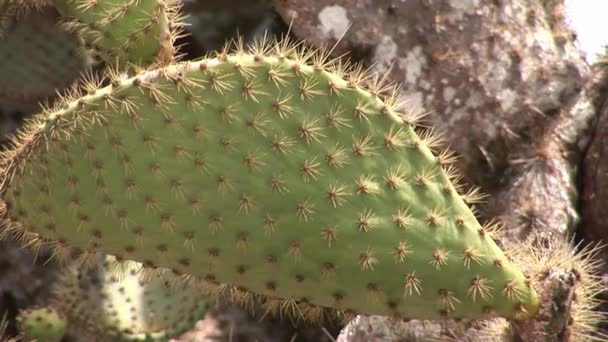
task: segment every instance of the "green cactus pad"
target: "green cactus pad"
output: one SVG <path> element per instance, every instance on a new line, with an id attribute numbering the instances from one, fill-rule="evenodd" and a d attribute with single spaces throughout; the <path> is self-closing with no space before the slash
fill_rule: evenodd
<path id="1" fill-rule="evenodd" d="M 252 49 L 148 71 L 128 79 L 113 78 L 110 86 L 73 98 L 37 118 L 4 155 L 3 197 L 7 206 L 7 227 L 32 245 L 41 238 L 55 241 L 57 254 L 64 254 L 67 246 L 76 246 L 90 252 L 98 251 L 140 261 L 151 268 L 157 265 L 202 278 L 207 285 L 233 289 L 245 297 L 251 292 L 265 296 L 268 309 L 289 312 L 314 320 L 322 317 L 321 307 L 332 307 L 343 313 L 379 314 L 422 319 L 487 317 L 495 314 L 523 319 L 535 315 L 539 299 L 524 277 L 497 246 L 486 226 L 480 225 L 453 183 L 454 173 L 447 153 L 433 154 L 434 139 L 426 132 L 417 133 L 404 114 L 396 112 L 397 101 L 392 95 L 378 95 L 386 86 L 363 78 L 356 70 L 350 74 L 312 52 L 279 40 L 272 45 L 260 43 Z"/>
<path id="2" fill-rule="evenodd" d="M 18 16 L 16 11 L 6 19 L 6 30 L 0 38 L 0 102 L 13 104 L 30 103 L 35 103 L 48 97 L 54 96 L 57 91 L 64 89 L 77 79 L 87 66 L 88 62 L 87 56 L 81 52 L 79 39 L 73 34 L 57 25 L 57 13 L 51 8 L 47 8 L 36 11 L 32 10 L 23 16 Z"/>
<path id="3" fill-rule="evenodd" d="M 170 61 L 174 51 L 172 45 L 175 36 L 172 30 L 179 26 L 179 20 L 176 20 L 174 1 L 144 0 L 54 0 L 57 8 L 63 16 L 72 19 L 71 24 L 77 28 L 87 42 L 106 60 L 111 62 L 143 64 L 147 65 L 159 61 Z"/>
<path id="4" fill-rule="evenodd" d="M 17 318 L 18 323 L 21 334 L 25 342 L 57 342 L 61 341 L 67 330 L 67 323 L 64 316 L 54 309 L 49 307 L 47 308 L 28 309 L 20 312 Z"/>
<path id="5" fill-rule="evenodd" d="M 208 300 L 203 296 L 199 287 L 194 284 L 181 284 L 170 286 L 158 277 L 145 282 L 140 279 L 141 264 L 133 262 L 122 264 L 119 272 L 114 268 L 115 258 L 108 255 L 91 269 L 84 269 L 80 267 L 70 267 L 55 289 L 55 307 L 66 315 L 72 329 L 75 333 L 88 334 L 102 341 L 144 341 L 149 342 L 166 341 L 193 327 L 197 321 L 204 316 L 208 308 Z"/>

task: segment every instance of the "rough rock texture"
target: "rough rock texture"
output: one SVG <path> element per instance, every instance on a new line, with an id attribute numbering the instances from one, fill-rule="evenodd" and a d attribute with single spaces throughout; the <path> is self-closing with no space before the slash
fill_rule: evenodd
<path id="1" fill-rule="evenodd" d="M 195 58 L 209 52 L 221 49 L 225 44 L 227 38 L 234 37 L 238 34 L 248 41 L 252 38 L 261 36 L 267 31 L 270 36 L 277 28 L 283 24 L 268 0 L 229 0 L 219 1 L 197 0 L 183 0 L 183 10 L 187 15 L 185 20 L 188 24 L 185 29 L 191 35 L 183 39 L 188 43 L 180 50 Z"/>
<path id="2" fill-rule="evenodd" d="M 511 330 L 507 322 L 503 319 L 498 319 L 479 321 L 462 322 L 446 321 L 442 322 L 424 321 L 412 321 L 408 322 L 388 321 L 380 316 L 356 316 L 358 317 L 345 328 L 338 338 L 336 342 L 381 342 L 385 341 L 414 342 L 440 342 L 444 341 L 457 342 L 479 342 L 483 341 L 506 342 L 512 338 Z"/>
<path id="3" fill-rule="evenodd" d="M 582 213 L 582 222 L 580 228 L 580 233 L 583 239 L 595 241 L 601 241 L 605 244 L 608 244 L 608 212 L 605 207 L 608 202 L 608 137 L 603 133 L 608 127 L 608 102 L 603 98 L 597 104 L 599 108 L 597 121 L 593 131 L 590 145 L 585 157 L 582 172 L 582 195 L 580 205 Z M 603 279 L 605 290 L 600 297 L 604 302 L 603 309 L 608 311 L 608 262 L 604 266 L 605 271 Z M 606 73 L 605 72 L 607 66 L 606 61 L 602 61 L 594 68 L 600 71 L 596 74 Z M 608 248 L 603 248 L 602 260 L 608 260 Z M 608 92 L 605 88 L 601 90 L 604 97 Z M 608 324 L 604 325 L 608 328 Z"/>
<path id="4" fill-rule="evenodd" d="M 598 115 L 597 122 L 592 133 L 591 142 L 585 158 L 583 168 L 583 192 L 581 205 L 583 218 L 582 233 L 585 238 L 593 240 L 602 240 L 608 243 L 608 227 L 606 223 L 608 220 L 608 212 L 606 209 L 606 203 L 608 203 L 608 136 L 602 133 L 608 129 L 608 101 L 604 100 L 599 104 L 600 108 Z M 604 61 L 595 68 L 606 68 L 607 63 Z"/>
<path id="5" fill-rule="evenodd" d="M 265 314 L 259 303 L 249 310 L 245 310 L 240 306 L 228 303 L 224 300 L 220 300 L 204 319 L 198 322 L 195 328 L 170 342 L 213 342 L 228 341 L 251 342 L 283 342 L 287 341 L 294 342 L 332 342 L 337 335 L 340 327 L 329 324 L 324 327 L 286 319 L 280 319 L 272 318 Z"/>

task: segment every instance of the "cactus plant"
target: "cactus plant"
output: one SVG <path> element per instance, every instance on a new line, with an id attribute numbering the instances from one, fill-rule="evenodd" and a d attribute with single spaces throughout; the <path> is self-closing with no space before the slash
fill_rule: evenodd
<path id="1" fill-rule="evenodd" d="M 70 245 L 84 249 L 83 261 L 100 251 L 143 262 L 149 270 L 157 266 L 171 268 L 176 273 L 201 277 L 208 286 L 238 291 L 240 300 L 250 300 L 249 292 L 265 295 L 268 310 L 298 314 L 314 321 L 323 317 L 322 307 L 331 307 L 349 315 L 355 312 L 427 319 L 488 317 L 498 315 L 521 320 L 535 315 L 539 300 L 521 271 L 510 262 L 492 239 L 492 229 L 479 223 L 465 201 L 478 200 L 476 191 L 461 196 L 449 153 L 432 154 L 437 141 L 429 132 L 415 132 L 414 115 L 398 113 L 396 96 L 384 94 L 385 86 L 380 80 L 367 80 L 359 68 L 349 73 L 339 64 L 328 62 L 326 57 L 285 41 L 257 44 L 248 52 L 239 47 L 234 53 L 221 52 L 217 56 L 145 71 L 128 79 L 110 71 L 110 86 L 99 89 L 91 82 L 86 83 L 86 95 L 73 94 L 32 121 L 2 156 L 2 197 L 6 201 L 5 232 L 14 232 L 30 245 L 53 240 L 57 256 L 65 255 Z"/>
<path id="2" fill-rule="evenodd" d="M 90 64 L 88 57 L 81 48 L 81 44 L 76 36 L 57 25 L 57 13 L 51 8 L 29 11 L 27 16 L 18 16 L 16 11 L 6 17 L 7 24 L 4 34 L 0 35 L 0 71 L 0 101 L 4 104 L 18 104 L 23 107 L 55 95 L 56 91 L 65 88 L 78 78 L 83 70 Z"/>
<path id="3" fill-rule="evenodd" d="M 173 59 L 174 51 L 173 43 L 176 38 L 176 31 L 181 27 L 181 20 L 177 15 L 177 1 L 144 0 L 55 0 L 55 5 L 62 15 L 68 19 L 68 25 L 76 29 L 88 44 L 95 48 L 106 61 L 124 63 L 130 62 L 139 65 L 146 65 L 155 62 L 167 63 Z"/>
<path id="4" fill-rule="evenodd" d="M 60 342 L 67 330 L 67 323 L 64 316 L 53 308 L 39 308 L 35 309 L 30 309 L 21 311 L 18 317 L 18 321 L 23 340 L 26 342 Z"/>
<path id="5" fill-rule="evenodd" d="M 89 335 L 100 341 L 165 341 L 194 326 L 195 322 L 203 316 L 207 310 L 209 302 L 202 294 L 197 285 L 192 283 L 170 286 L 160 277 L 144 281 L 140 279 L 141 264 L 133 262 L 123 264 L 118 272 L 113 266 L 116 261 L 115 257 L 109 255 L 99 259 L 92 269 L 85 269 L 74 264 L 66 270 L 58 284 L 55 285 L 55 296 L 51 305 L 65 316 L 70 326 L 70 330 L 80 336 Z"/>
<path id="6" fill-rule="evenodd" d="M 607 288 L 599 275 L 604 263 L 598 256 L 605 246 L 601 244 L 583 246 L 575 246 L 558 236 L 536 232 L 531 234 L 526 240 L 517 243 L 508 242 L 507 247 L 515 263 L 521 266 L 524 272 L 531 275 L 530 280 L 534 287 L 545 289 L 541 295 L 541 306 L 539 315 L 548 320 L 550 324 L 538 324 L 534 321 L 522 323 L 517 327 L 526 340 L 606 341 L 608 336 L 597 329 L 599 323 L 606 322 L 607 313 L 598 308 L 602 301 L 598 296 Z M 547 319 L 555 316 L 555 312 L 563 313 L 563 320 Z M 552 246 L 551 250 L 545 247 Z M 554 281 L 559 278 L 559 282 Z M 563 331 L 560 326 L 564 326 Z"/>

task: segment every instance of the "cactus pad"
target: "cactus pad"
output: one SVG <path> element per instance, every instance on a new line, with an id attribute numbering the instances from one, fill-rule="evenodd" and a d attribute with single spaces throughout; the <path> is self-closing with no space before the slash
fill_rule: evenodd
<path id="1" fill-rule="evenodd" d="M 180 284 L 170 287 L 159 278 L 144 282 L 140 278 L 141 264 L 133 262 L 121 266 L 120 273 L 113 266 L 115 257 L 107 256 L 91 269 L 84 269 L 80 267 L 70 267 L 55 288 L 55 307 L 66 315 L 72 329 L 75 333 L 92 335 L 97 339 L 112 341 L 165 341 L 193 327 L 197 320 L 203 317 L 208 307 L 208 301 L 201 293 L 200 288 L 192 284 Z"/>
<path id="2" fill-rule="evenodd" d="M 69 245 L 84 249 L 83 259 L 97 251 L 143 262 L 150 269 L 159 266 L 202 278 L 206 285 L 233 290 L 237 299 L 248 301 L 251 292 L 265 296 L 268 310 L 286 312 L 313 320 L 322 318 L 322 307 L 332 307 L 343 313 L 379 314 L 422 319 L 488 317 L 494 315 L 523 319 L 533 316 L 538 308 L 537 296 L 524 277 L 497 246 L 488 227 L 479 223 L 465 201 L 473 196 L 460 196 L 449 153 L 432 153 L 437 141 L 426 131 L 416 131 L 407 114 L 397 112 L 398 101 L 380 81 L 364 77 L 356 70 L 347 72 L 318 54 L 282 41 L 193 61 L 150 70 L 128 79 L 111 72 L 111 85 L 99 90 L 89 84 L 86 95 L 72 97 L 37 118 L 15 141 L 15 148 L 3 154 L 2 196 L 7 205 L 6 227 L 33 246 L 42 239 L 54 241 L 57 255 L 64 255 Z"/>
<path id="3" fill-rule="evenodd" d="M 180 26 L 179 20 L 176 21 L 174 1 L 144 0 L 55 0 L 56 6 L 63 16 L 72 19 L 70 23 L 81 33 L 86 42 L 98 51 L 104 59 L 111 62 L 145 64 L 153 63 L 159 58 L 166 61 L 171 59 L 174 52 L 172 44 L 175 37 L 172 30 Z"/>
<path id="4" fill-rule="evenodd" d="M 40 308 L 21 311 L 17 318 L 21 334 L 25 342 L 32 342 L 36 341 L 41 342 L 57 342 L 61 341 L 67 330 L 67 323 L 64 317 L 57 310 L 50 308 Z"/>
<path id="5" fill-rule="evenodd" d="M 51 7 L 35 11 L 31 10 L 25 16 L 17 16 L 16 12 L 6 18 L 5 31 L 0 37 L 0 102 L 6 103 L 35 102 L 55 95 L 56 91 L 64 89 L 78 78 L 87 65 L 87 57 L 80 52 L 80 42 L 76 36 L 56 24 L 57 14 Z"/>

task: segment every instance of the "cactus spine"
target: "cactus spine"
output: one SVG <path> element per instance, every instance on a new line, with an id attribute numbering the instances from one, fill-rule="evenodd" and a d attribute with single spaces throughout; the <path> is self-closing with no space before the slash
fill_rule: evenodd
<path id="1" fill-rule="evenodd" d="M 524 320 L 535 315 L 539 298 L 524 277 L 493 241 L 490 226 L 480 224 L 465 202 L 478 199 L 474 191 L 461 196 L 449 152 L 432 153 L 438 141 L 427 132 L 415 131 L 413 113 L 397 113 L 399 101 L 380 80 L 368 79 L 356 68 L 347 73 L 342 66 L 328 61 L 326 55 L 306 50 L 287 41 L 257 44 L 248 51 L 238 45 L 234 53 L 221 52 L 215 57 L 144 71 L 129 79 L 110 71 L 110 85 L 99 90 L 94 82 L 85 83 L 85 94 L 74 94 L 36 118 L 14 141 L 14 147 L 2 155 L 2 197 L 6 202 L 5 233 L 13 232 L 30 245 L 37 246 L 45 240 L 53 240 L 57 257 L 66 255 L 69 245 L 83 248 L 82 261 L 102 252 L 141 262 L 151 273 L 156 266 L 170 268 L 176 274 L 199 276 L 208 287 L 232 290 L 240 301 L 251 300 L 251 292 L 265 296 L 267 309 L 320 320 L 325 306 L 347 314 L 362 313 L 421 319 L 490 317 L 497 315 Z"/>

